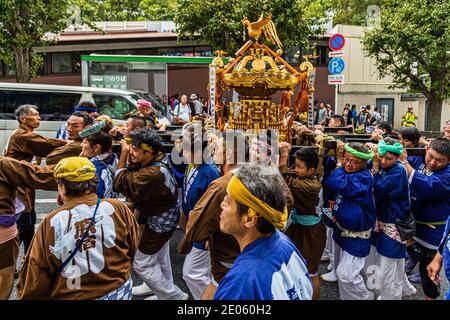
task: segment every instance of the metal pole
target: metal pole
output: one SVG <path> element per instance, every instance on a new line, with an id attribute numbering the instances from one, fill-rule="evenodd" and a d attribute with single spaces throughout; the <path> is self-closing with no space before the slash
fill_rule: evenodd
<path id="1" fill-rule="evenodd" d="M 337 114 L 338 108 L 338 91 L 339 93 L 338 86 L 340 85 L 336 84 L 335 87 L 335 114 Z"/>
<path id="2" fill-rule="evenodd" d="M 82 79 L 82 86 L 90 86 L 89 79 L 89 62 L 85 60 L 83 60 L 81 61 Z"/>

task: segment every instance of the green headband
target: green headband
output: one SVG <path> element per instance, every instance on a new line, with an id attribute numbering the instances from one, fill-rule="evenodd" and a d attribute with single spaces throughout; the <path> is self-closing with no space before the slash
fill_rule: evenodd
<path id="1" fill-rule="evenodd" d="M 371 149 L 369 153 L 366 153 L 360 152 L 350 147 L 348 143 L 344 146 L 345 151 L 346 151 L 359 158 L 365 160 L 369 160 L 373 158 L 374 157 L 374 153 Z"/>
<path id="2" fill-rule="evenodd" d="M 384 140 L 380 140 L 377 147 L 378 151 L 378 153 L 382 156 L 383 156 L 387 153 L 385 152 L 389 152 L 393 154 L 400 155 L 403 153 L 403 146 L 401 143 L 397 142 L 396 141 L 394 145 L 388 145 Z"/>
<path id="3" fill-rule="evenodd" d="M 79 134 L 81 138 L 85 138 L 89 136 L 100 132 L 106 125 L 106 121 L 102 121 L 100 122 L 95 124 L 87 128 L 80 132 L 80 134 Z"/>

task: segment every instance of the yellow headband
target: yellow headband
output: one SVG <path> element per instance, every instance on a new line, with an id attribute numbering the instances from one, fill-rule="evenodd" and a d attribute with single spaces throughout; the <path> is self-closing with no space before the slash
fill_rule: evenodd
<path id="1" fill-rule="evenodd" d="M 251 217 L 261 216 L 273 225 L 276 229 L 283 229 L 286 221 L 288 217 L 288 212 L 285 206 L 283 213 L 271 207 L 267 204 L 253 195 L 245 186 L 238 177 L 234 175 L 228 184 L 228 191 L 233 199 L 239 203 L 248 207 L 249 207 L 248 216 Z"/>
<path id="2" fill-rule="evenodd" d="M 145 143 L 141 143 L 139 147 L 137 147 L 145 151 L 153 151 L 152 147 Z M 127 144 L 132 144 L 132 138 L 127 137 L 127 138 L 124 139 Z"/>
<path id="3" fill-rule="evenodd" d="M 145 151 L 153 151 L 152 147 L 145 143 L 141 143 L 139 147 L 141 149 Z"/>
<path id="4" fill-rule="evenodd" d="M 96 170 L 94 164 L 84 157 L 70 157 L 60 160 L 55 167 L 53 172 L 54 178 L 58 180 L 63 179 L 72 182 L 79 182 L 91 180 L 96 176 Z"/>

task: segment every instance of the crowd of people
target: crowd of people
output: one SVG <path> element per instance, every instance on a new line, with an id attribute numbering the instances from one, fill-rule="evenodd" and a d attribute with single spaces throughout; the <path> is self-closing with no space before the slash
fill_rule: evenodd
<path id="1" fill-rule="evenodd" d="M 345 126 L 352 126 L 356 129 L 361 127 L 365 128 L 369 126 L 376 126 L 383 122 L 383 118 L 379 106 L 363 105 L 357 111 L 357 105 L 346 103 L 343 110 L 342 114 L 341 114 L 344 120 Z M 315 119 L 315 125 L 327 125 L 333 115 L 335 115 L 333 108 L 330 104 L 320 103 L 316 102 L 314 107 Z M 404 127 L 411 126 L 416 127 L 416 122 L 418 118 L 417 114 L 415 114 L 411 105 L 409 105 L 406 112 L 402 117 L 402 121 L 401 126 Z"/>
<path id="2" fill-rule="evenodd" d="M 164 153 L 160 133 L 168 129 L 167 124 L 159 123 L 149 101 L 139 100 L 137 112 L 130 116 L 123 127 L 115 126 L 112 117 L 100 114 L 94 104 L 81 103 L 59 130 L 57 139 L 44 137 L 34 132 L 40 125 L 39 109 L 32 105 L 24 105 L 15 110 L 19 126 L 10 137 L 0 161 L 0 299 L 7 299 L 12 291 L 19 247 L 22 242 L 26 253 L 18 274 L 17 295 L 18 299 L 95 299 L 108 300 L 131 299 L 133 295 L 146 295 L 148 300 L 224 299 L 267 300 L 274 299 L 307 300 L 320 298 L 320 280 L 338 282 L 340 298 L 344 300 L 398 300 L 417 293 L 407 277 L 407 267 L 419 263 L 419 276 L 426 298 L 435 299 L 440 296 L 440 271 L 444 265 L 446 277 L 450 277 L 450 121 L 446 123 L 443 136 L 430 140 L 423 139 L 415 126 L 407 126 L 395 132 L 389 124 L 379 120 L 368 144 L 339 142 L 335 153 L 323 155 L 310 148 L 301 148 L 293 154 L 289 143 L 278 141 L 277 132 L 270 130 L 248 136 L 232 129 L 217 133 L 206 129 L 203 122 L 192 117 L 205 112 L 197 94 L 192 94 L 190 107 L 186 96 L 172 97 L 174 124 L 183 125 L 171 154 Z M 185 293 L 174 282 L 170 257 L 170 240 L 178 227 L 185 232 L 177 250 L 185 256 L 182 277 L 190 291 Z M 57 190 L 59 208 L 47 214 L 34 235 L 35 213 L 35 190 Z M 344 116 L 332 114 L 331 106 L 319 109 L 318 122 L 330 127 L 343 128 L 353 125 L 353 106 Z M 314 131 L 300 125 L 296 134 L 305 132 L 324 137 L 323 126 L 318 126 Z M 406 148 L 427 148 L 425 157 L 407 154 Z M 330 260 L 329 273 L 319 276 L 319 265 L 324 260 Z M 139 286 L 133 286 L 131 270 L 144 282 Z M 374 287 L 365 282 L 363 274 L 376 279 Z M 120 194 L 126 198 L 125 202 L 118 200 Z M 121 146 L 115 153 L 113 146 Z"/>

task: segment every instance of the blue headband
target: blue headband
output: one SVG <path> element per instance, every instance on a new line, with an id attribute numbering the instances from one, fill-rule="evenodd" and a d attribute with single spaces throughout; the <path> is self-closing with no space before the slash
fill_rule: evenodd
<path id="1" fill-rule="evenodd" d="M 82 106 L 75 106 L 74 108 L 74 112 L 79 111 L 93 112 L 97 112 L 97 108 L 86 107 Z"/>

